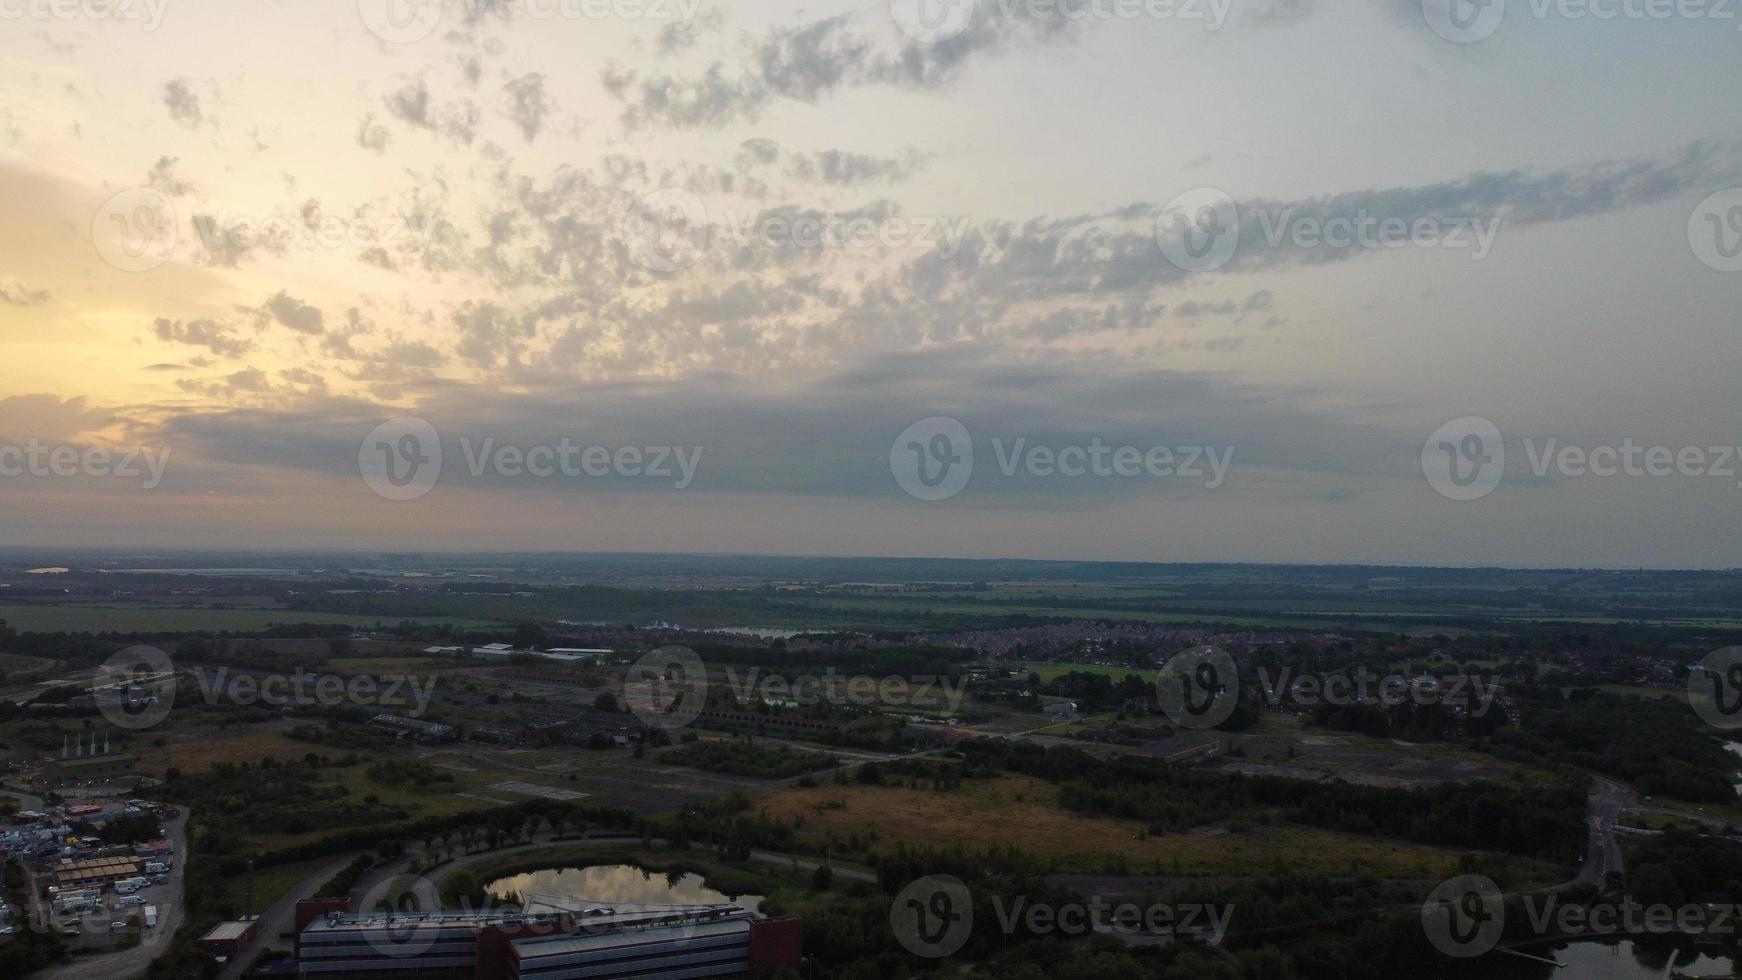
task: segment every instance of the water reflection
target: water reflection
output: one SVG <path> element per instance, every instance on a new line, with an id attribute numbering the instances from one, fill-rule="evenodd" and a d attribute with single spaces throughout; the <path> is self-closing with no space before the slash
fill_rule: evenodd
<path id="1" fill-rule="evenodd" d="M 732 902 L 752 912 L 758 912 L 763 896 L 753 895 L 728 896 L 705 886 L 703 878 L 693 874 L 652 872 L 630 865 L 606 865 L 581 868 L 560 868 L 539 870 L 497 879 L 487 884 L 486 889 L 493 897 L 502 898 L 510 894 L 542 894 L 612 903 L 680 904 L 702 904 Z"/>
<path id="2" fill-rule="evenodd" d="M 1732 976 L 1735 962 L 1721 947 L 1710 945 L 1698 946 L 1687 936 L 1655 936 L 1647 938 L 1585 941 L 1537 945 L 1519 951 L 1532 956 L 1553 959 L 1557 966 L 1505 954 L 1492 955 L 1466 965 L 1472 970 L 1458 976 L 1480 976 L 1493 980 L 1549 980 L 1661 980 L 1666 976 L 1719 978 Z M 1668 973 L 1673 960 L 1674 974 Z"/>

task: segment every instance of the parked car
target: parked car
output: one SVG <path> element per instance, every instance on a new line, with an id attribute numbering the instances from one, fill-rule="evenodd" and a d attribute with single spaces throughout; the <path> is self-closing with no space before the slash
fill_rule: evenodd
<path id="1" fill-rule="evenodd" d="M 127 929 L 129 925 L 125 922 L 119 921 L 112 921 L 110 924 L 110 931 L 123 931 Z"/>

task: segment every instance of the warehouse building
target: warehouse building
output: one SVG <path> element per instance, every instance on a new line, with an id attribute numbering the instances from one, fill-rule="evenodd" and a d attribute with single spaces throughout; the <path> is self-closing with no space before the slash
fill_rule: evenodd
<path id="1" fill-rule="evenodd" d="M 245 919 L 218 923 L 196 942 L 215 956 L 227 960 L 237 956 L 241 948 L 253 940 L 256 934 L 259 921 L 258 916 Z"/>
<path id="2" fill-rule="evenodd" d="M 63 861 L 54 867 L 55 883 L 62 890 L 102 886 L 115 881 L 140 876 L 140 863 L 136 859 L 121 857 L 106 857 L 74 861 Z"/>
<path id="3" fill-rule="evenodd" d="M 452 726 L 391 714 L 383 713 L 372 718 L 369 723 L 371 726 L 391 731 L 399 735 L 427 743 L 454 741 L 459 739 L 459 730 Z"/>
<path id="4" fill-rule="evenodd" d="M 399 914 L 351 914 L 345 902 L 307 900 L 298 903 L 296 952 L 299 975 L 315 977 L 449 977 L 471 980 L 567 980 L 571 978 L 633 977 L 643 980 L 738 976 L 761 970 L 799 966 L 800 936 L 797 918 L 766 920 L 732 904 L 685 906 L 617 905 L 540 898 L 524 908 Z"/>

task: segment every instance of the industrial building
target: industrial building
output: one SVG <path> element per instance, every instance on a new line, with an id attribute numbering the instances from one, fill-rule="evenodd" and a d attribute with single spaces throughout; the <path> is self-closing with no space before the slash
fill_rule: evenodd
<path id="1" fill-rule="evenodd" d="M 217 956 L 226 959 L 235 957 L 240 949 L 254 938 L 258 927 L 258 917 L 219 923 L 196 942 Z"/>
<path id="2" fill-rule="evenodd" d="M 94 782 L 100 782 L 136 775 L 137 759 L 130 754 L 110 752 L 110 737 L 104 732 L 99 749 L 98 733 L 90 732 L 88 748 L 83 734 L 69 742 L 63 742 L 60 759 L 50 759 L 43 764 L 41 781 L 49 788 L 59 788 Z"/>
<path id="3" fill-rule="evenodd" d="M 372 727 L 382 728 L 419 741 L 427 743 L 454 741 L 459 738 L 459 730 L 453 726 L 385 713 L 373 717 L 369 723 Z"/>
<path id="4" fill-rule="evenodd" d="M 53 867 L 56 885 L 62 890 L 101 886 L 115 881 L 140 876 L 140 861 L 127 857 L 105 857 L 75 861 L 63 861 Z"/>
<path id="5" fill-rule="evenodd" d="M 740 976 L 758 971 L 799 967 L 801 942 L 797 918 L 760 919 L 737 905 L 608 905 L 530 895 L 525 908 L 417 913 L 351 913 L 345 900 L 306 900 L 296 905 L 298 974 L 311 977 L 436 976 L 483 980 L 569 980 L 573 978 L 633 977 L 642 980 Z"/>

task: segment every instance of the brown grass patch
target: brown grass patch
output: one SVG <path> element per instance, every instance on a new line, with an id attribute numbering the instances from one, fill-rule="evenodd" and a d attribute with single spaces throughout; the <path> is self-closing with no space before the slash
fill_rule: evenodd
<path id="1" fill-rule="evenodd" d="M 1101 872 L 1123 858 L 1130 873 L 1175 874 L 1198 876 L 1287 874 L 1293 876 L 1366 874 L 1384 877 L 1435 878 L 1455 873 L 1459 852 L 1295 826 L 1254 826 L 1247 830 L 1150 836 L 1140 822 L 1074 814 L 1058 806 L 1056 787 L 1025 777 L 1008 776 L 990 780 L 973 780 L 955 792 L 855 785 L 781 789 L 759 798 L 769 816 L 804 819 L 799 836 L 818 843 L 875 833 L 878 848 L 901 842 L 918 847 L 982 849 L 1007 845 L 1050 861 L 1059 870 Z"/>

